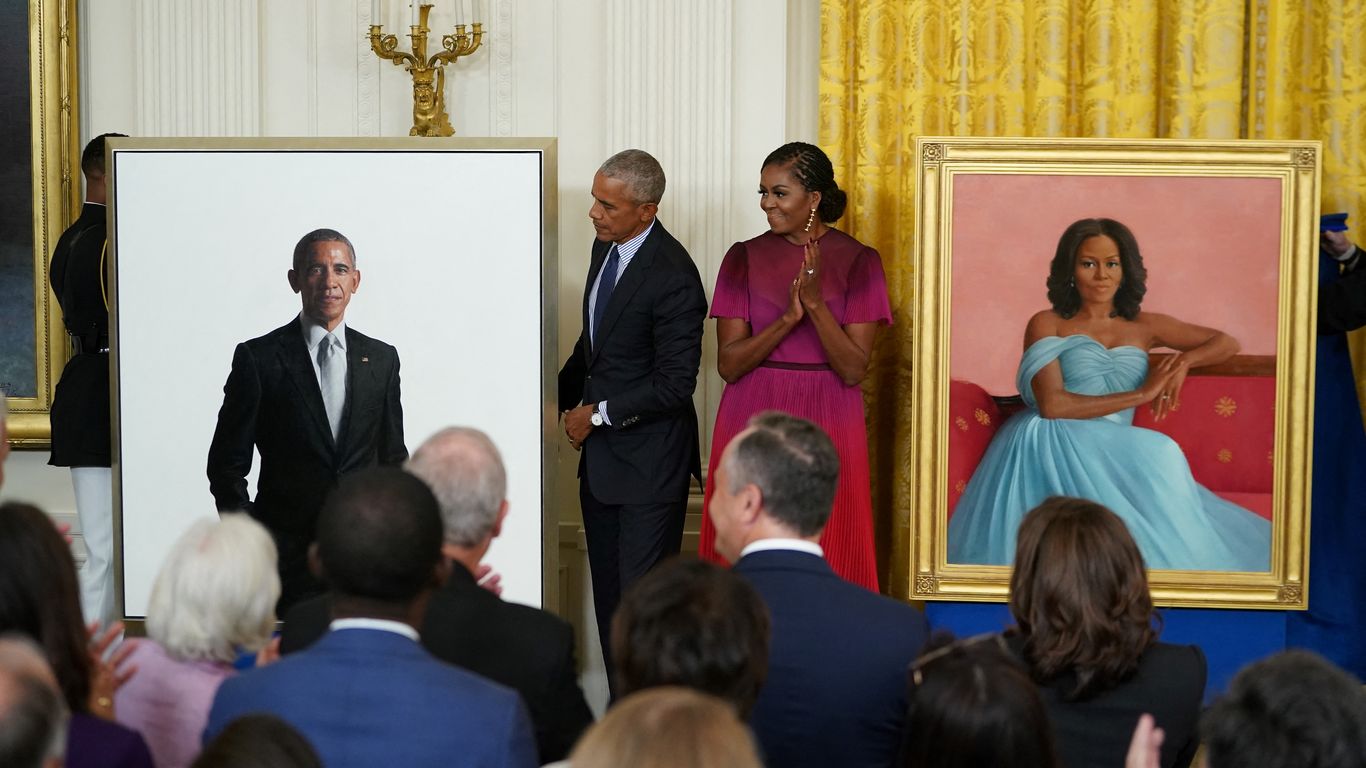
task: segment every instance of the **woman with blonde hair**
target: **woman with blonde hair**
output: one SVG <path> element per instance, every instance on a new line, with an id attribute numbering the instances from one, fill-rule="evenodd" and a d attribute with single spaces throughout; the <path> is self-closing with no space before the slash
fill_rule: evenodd
<path id="1" fill-rule="evenodd" d="M 148 742 L 158 768 L 189 766 L 200 752 L 200 740 L 215 693 L 223 680 L 234 674 L 233 662 L 241 653 L 261 651 L 258 664 L 272 659 L 275 646 L 270 640 L 275 620 L 274 609 L 281 587 L 276 568 L 276 548 L 267 530 L 244 514 L 224 514 L 221 519 L 196 521 L 177 541 L 154 583 L 147 611 L 147 640 L 138 640 L 128 662 L 138 668 L 137 674 L 117 692 L 115 709 L 118 721 L 140 731 Z"/>
<path id="2" fill-rule="evenodd" d="M 602 720 L 590 728 L 567 761 L 574 768 L 762 768 L 751 734 L 739 718 L 733 706 L 715 697 L 686 688 L 667 686 L 645 690 L 628 696 L 615 705 Z"/>

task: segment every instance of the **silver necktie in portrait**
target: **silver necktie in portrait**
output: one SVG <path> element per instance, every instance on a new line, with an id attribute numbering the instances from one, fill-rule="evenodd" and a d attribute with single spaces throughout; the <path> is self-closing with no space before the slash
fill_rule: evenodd
<path id="1" fill-rule="evenodd" d="M 329 424 L 334 440 L 338 439 L 345 398 L 345 377 L 342 364 L 339 358 L 341 352 L 339 339 L 329 332 L 318 345 L 318 358 L 321 392 Z"/>

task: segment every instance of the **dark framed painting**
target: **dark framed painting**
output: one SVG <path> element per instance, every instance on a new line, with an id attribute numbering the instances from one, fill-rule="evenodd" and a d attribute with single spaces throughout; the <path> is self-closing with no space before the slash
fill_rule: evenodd
<path id="1" fill-rule="evenodd" d="M 75 0 L 31 0 L 26 6 L 9 2 L 0 9 L 0 18 L 9 30 L 27 29 L 27 45 L 0 46 L 0 111 L 12 118 L 12 128 L 0 134 L 0 299 L 0 393 L 8 399 L 8 440 L 16 447 L 46 448 L 50 441 L 49 411 L 55 384 L 69 352 L 59 310 L 48 285 L 47 264 L 57 239 L 79 210 L 80 194 L 76 67 Z"/>

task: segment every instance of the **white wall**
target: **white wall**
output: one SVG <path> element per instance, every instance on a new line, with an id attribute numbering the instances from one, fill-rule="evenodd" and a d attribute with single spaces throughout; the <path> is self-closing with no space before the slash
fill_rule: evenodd
<path id="1" fill-rule="evenodd" d="M 474 0 L 486 11 L 484 48 L 448 69 L 447 102 L 457 136 L 554 136 L 559 138 L 560 282 L 558 289 L 561 357 L 568 353 L 579 330 L 580 304 L 592 233 L 587 217 L 591 177 L 600 162 L 618 149 L 640 146 L 659 157 L 669 178 L 660 220 L 691 250 L 709 290 L 727 246 L 764 229 L 754 190 L 762 157 L 788 139 L 815 140 L 819 1 L 806 0 Z M 82 139 L 111 130 L 138 136 L 405 136 L 411 123 L 411 78 L 400 68 L 379 60 L 368 48 L 369 0 L 79 0 Z M 30 498 L 60 515 L 75 509 L 64 471 L 45 468 L 46 453 L 30 452 L 11 457 L 5 496 Z M 708 439 L 722 384 L 714 369 L 714 339 L 709 331 L 696 399 Z M 574 452 L 562 445 L 559 472 L 563 521 L 578 520 Z M 409 10 L 403 0 L 382 0 L 385 31 L 405 32 Z M 449 29 L 458 0 L 433 0 L 432 27 Z M 433 223 L 432 238 L 447 236 Z"/>

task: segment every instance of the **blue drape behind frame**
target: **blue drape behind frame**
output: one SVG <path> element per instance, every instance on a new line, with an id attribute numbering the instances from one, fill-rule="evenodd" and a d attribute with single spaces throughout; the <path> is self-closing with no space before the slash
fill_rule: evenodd
<path id="1" fill-rule="evenodd" d="M 1287 616 L 1287 645 L 1315 650 L 1362 679 L 1366 679 L 1366 438 L 1345 334 L 1320 335 L 1317 348 L 1309 593 L 1311 609 Z M 1338 263 L 1320 254 L 1320 284 L 1339 280 Z"/>

